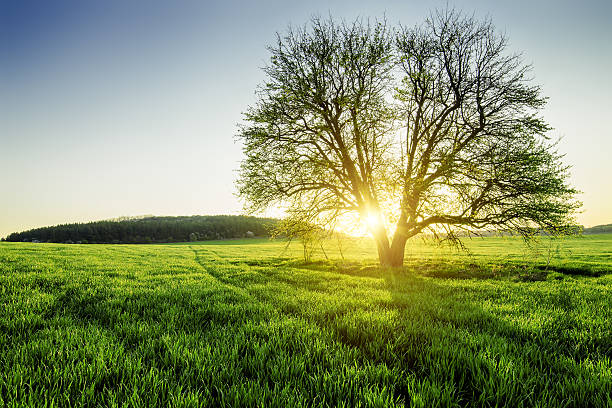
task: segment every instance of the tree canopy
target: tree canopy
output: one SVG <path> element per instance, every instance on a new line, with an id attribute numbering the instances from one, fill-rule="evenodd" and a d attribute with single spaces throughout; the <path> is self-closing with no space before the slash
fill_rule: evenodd
<path id="1" fill-rule="evenodd" d="M 269 47 L 270 60 L 264 71 L 267 80 L 257 89 L 258 102 L 247 110 L 239 135 L 245 152 L 238 181 L 239 193 L 254 212 L 275 204 L 286 208 L 291 217 L 325 224 L 347 212 L 357 212 L 363 219 L 375 217 L 378 221 L 369 225 L 376 242 L 381 265 L 402 266 L 406 240 L 424 231 L 455 240 L 459 231 L 510 230 L 526 235 L 536 230 L 556 231 L 572 222 L 572 214 L 579 204 L 574 198 L 576 192 L 568 183 L 568 169 L 547 134 L 551 129 L 539 114 L 546 101 L 530 77 L 530 66 L 523 62 L 521 55 L 509 53 L 507 37 L 498 33 L 490 20 L 481 21 L 452 9 L 433 12 L 423 24 L 415 27 L 390 27 L 383 21 L 356 20 L 350 23 L 315 17 L 304 27 L 290 28 Z"/>

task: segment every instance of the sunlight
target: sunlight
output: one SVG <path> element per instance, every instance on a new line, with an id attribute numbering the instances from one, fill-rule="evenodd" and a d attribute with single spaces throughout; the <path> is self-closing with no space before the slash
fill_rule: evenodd
<path id="1" fill-rule="evenodd" d="M 369 212 L 365 218 L 365 222 L 366 226 L 370 229 L 374 229 L 380 225 L 380 217 L 378 213 L 370 212 Z"/>
<path id="2" fill-rule="evenodd" d="M 366 225 L 361 221 L 359 216 L 355 213 L 345 213 L 340 216 L 336 219 L 334 224 L 333 229 L 338 232 L 344 234 L 354 237 L 363 237 L 369 235 Z"/>
<path id="3" fill-rule="evenodd" d="M 344 214 L 337 219 L 334 228 L 336 231 L 355 237 L 363 237 L 370 236 L 371 230 L 381 225 L 381 220 L 387 228 L 389 234 L 393 234 L 395 226 L 391 221 L 381 216 L 376 212 L 369 212 L 367 216 L 364 218 L 355 213 L 350 213 Z"/>

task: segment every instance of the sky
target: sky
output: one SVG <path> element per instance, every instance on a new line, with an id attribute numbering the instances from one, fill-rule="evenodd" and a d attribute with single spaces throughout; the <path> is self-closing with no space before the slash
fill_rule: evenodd
<path id="1" fill-rule="evenodd" d="M 559 148 L 571 170 L 571 182 L 580 192 L 584 206 L 577 220 L 587 226 L 612 222 L 612 131 L 607 122 L 612 111 L 612 77 L 609 73 L 612 63 L 612 1 L 454 1 L 319 1 L 158 1 L 90 0 L 54 1 L 0 0 L 0 237 L 33 227 L 141 215 L 241 214 L 242 204 L 235 195 L 234 179 L 243 153 L 235 135 L 243 113 L 255 100 L 254 90 L 265 79 L 261 70 L 268 58 L 267 45 L 291 24 L 302 25 L 314 14 L 348 19 L 386 16 L 388 23 L 412 26 L 423 21 L 430 10 L 448 4 L 479 17 L 490 17 L 497 28 L 509 37 L 511 51 L 522 51 L 525 62 L 533 64 L 533 76 L 550 100 L 542 114 L 554 129 L 549 135 L 560 139 Z"/>

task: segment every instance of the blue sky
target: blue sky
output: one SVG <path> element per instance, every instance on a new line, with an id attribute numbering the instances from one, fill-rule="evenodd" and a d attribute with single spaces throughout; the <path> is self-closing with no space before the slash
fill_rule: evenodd
<path id="1" fill-rule="evenodd" d="M 282 31 L 290 24 L 304 24 L 313 13 L 348 18 L 385 15 L 389 23 L 419 24 L 433 7 L 444 7 L 447 1 L 255 1 L 46 1 L 0 0 L 0 235 L 37 226 L 102 219 L 125 215 L 154 214 L 162 215 L 240 213 L 242 206 L 234 195 L 235 172 L 243 154 L 233 138 L 242 113 L 254 100 L 254 90 L 264 77 L 260 69 L 267 61 L 266 45 L 272 43 L 276 31 Z M 480 17 L 489 16 L 497 27 L 509 36 L 512 50 L 524 52 L 525 61 L 533 64 L 535 80 L 550 99 L 543 115 L 555 129 L 550 136 L 563 138 L 559 146 L 572 168 L 572 183 L 583 192 L 584 212 L 579 218 L 586 226 L 612 222 L 612 192 L 609 179 L 612 175 L 612 133 L 606 121 L 612 110 L 610 99 L 612 55 L 611 1 L 517 1 L 513 2 L 459 1 L 448 3 Z"/>

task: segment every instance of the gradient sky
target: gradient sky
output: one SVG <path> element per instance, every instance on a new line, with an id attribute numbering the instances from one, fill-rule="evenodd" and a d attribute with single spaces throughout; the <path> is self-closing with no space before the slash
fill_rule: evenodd
<path id="1" fill-rule="evenodd" d="M 261 68 L 268 58 L 265 46 L 290 24 L 304 24 L 313 13 L 348 18 L 386 15 L 387 21 L 411 26 L 422 21 L 431 8 L 444 7 L 447 1 L 204 1 L 50 1 L 0 0 L 0 235 L 39 226 L 142 214 L 173 215 L 240 213 L 242 205 L 234 195 L 234 180 L 242 152 L 234 137 L 242 112 L 255 100 L 254 89 L 263 79 Z M 584 208 L 578 220 L 588 226 L 612 222 L 612 131 L 607 122 L 612 111 L 612 44 L 612 1 L 526 1 L 496 2 L 483 0 L 448 3 L 480 17 L 490 16 L 497 27 L 509 36 L 512 50 L 524 52 L 525 61 L 534 64 L 534 77 L 550 100 L 543 115 L 555 129 L 550 136 L 563 138 L 559 146 L 572 170 L 572 183 L 581 191 Z"/>

